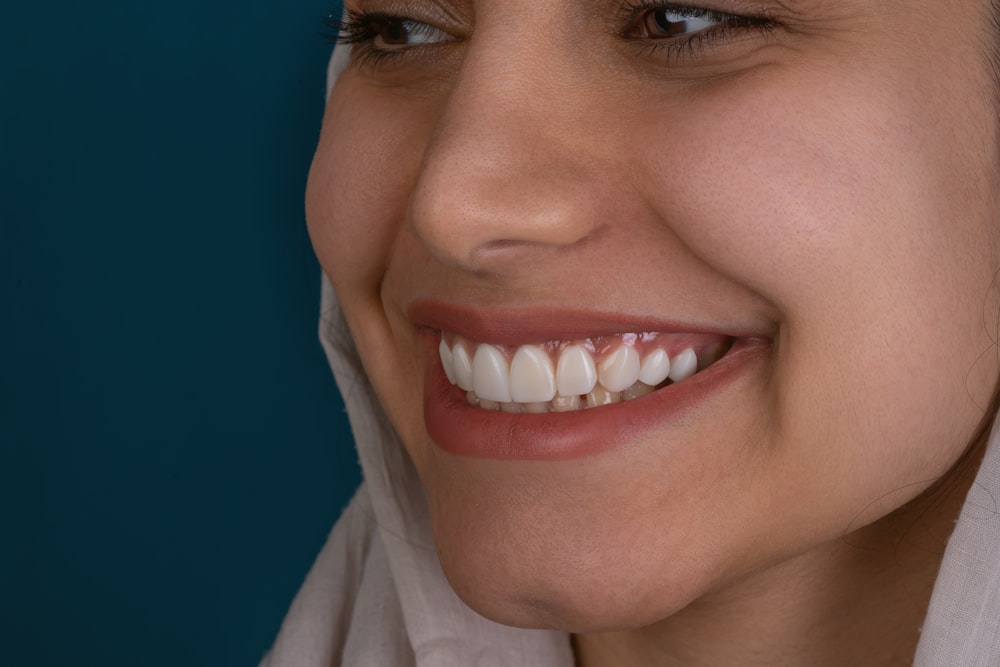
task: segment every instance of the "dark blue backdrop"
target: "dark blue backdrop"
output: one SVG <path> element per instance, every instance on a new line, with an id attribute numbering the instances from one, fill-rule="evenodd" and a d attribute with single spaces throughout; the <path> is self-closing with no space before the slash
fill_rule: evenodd
<path id="1" fill-rule="evenodd" d="M 335 8 L 326 0 L 175 0 L 168 3 L 54 0 L 6 5 L 0 47 L 0 406 L 0 586 L 2 662 L 11 665 L 254 665 L 271 642 L 290 600 L 359 478 L 339 398 L 316 338 L 319 272 L 304 230 L 302 192 L 321 117 L 328 46 L 320 36 L 325 16 Z"/>

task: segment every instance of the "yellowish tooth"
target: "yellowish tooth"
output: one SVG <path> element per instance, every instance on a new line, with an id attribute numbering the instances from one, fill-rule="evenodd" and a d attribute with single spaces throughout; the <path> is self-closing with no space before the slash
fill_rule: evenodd
<path id="1" fill-rule="evenodd" d="M 501 402 L 499 405 L 501 411 L 508 413 L 517 414 L 523 413 L 522 404 L 513 402 Z"/>
<path id="2" fill-rule="evenodd" d="M 611 392 L 600 384 L 597 384 L 592 391 L 586 395 L 586 401 L 587 407 L 595 407 L 617 403 L 621 401 L 621 392 Z"/>
<path id="3" fill-rule="evenodd" d="M 643 382 L 639 381 L 634 384 L 622 392 L 622 400 L 629 400 L 647 395 L 653 392 L 656 388 Z"/>
<path id="4" fill-rule="evenodd" d="M 500 410 L 501 404 L 494 401 L 479 399 L 478 403 L 480 408 L 491 411 L 496 411 Z"/>
<path id="5" fill-rule="evenodd" d="M 725 344 L 721 343 L 716 343 L 704 350 L 698 361 L 698 371 L 702 370 L 719 360 L 723 355 L 726 348 Z"/>
<path id="6" fill-rule="evenodd" d="M 597 383 L 597 371 L 591 354 L 584 348 L 578 345 L 571 345 L 563 350 L 558 361 L 556 371 L 556 382 L 559 395 L 564 396 L 584 395 L 591 391 Z"/>
<path id="7" fill-rule="evenodd" d="M 476 406 L 480 405 L 480 401 L 478 397 L 474 391 L 470 390 L 466 392 L 466 397 L 469 404 Z"/>
<path id="8" fill-rule="evenodd" d="M 548 401 L 542 402 L 528 402 L 523 404 L 524 412 L 531 414 L 540 414 L 549 412 L 552 408 L 552 404 Z"/>
<path id="9" fill-rule="evenodd" d="M 578 395 L 574 395 L 570 396 L 556 396 L 551 402 L 553 411 L 560 412 L 574 411 L 580 409 L 582 401 L 581 397 Z"/>

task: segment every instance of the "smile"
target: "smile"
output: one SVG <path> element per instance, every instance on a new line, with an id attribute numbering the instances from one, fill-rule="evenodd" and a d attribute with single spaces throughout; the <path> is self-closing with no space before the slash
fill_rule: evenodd
<path id="1" fill-rule="evenodd" d="M 465 391 L 468 403 L 485 410 L 524 413 L 566 412 L 609 405 L 638 398 L 691 377 L 719 360 L 731 347 L 733 338 L 715 334 L 634 333 L 515 346 L 482 343 L 476 344 L 455 334 L 443 333 L 438 349 L 441 364 L 449 382 Z"/>
<path id="2" fill-rule="evenodd" d="M 539 310 L 479 310 L 420 300 L 411 305 L 406 314 L 419 331 L 424 361 L 424 421 L 428 435 L 440 450 L 457 455 L 489 459 L 564 460 L 593 455 L 646 439 L 654 432 L 671 433 L 663 430 L 711 403 L 713 412 L 726 409 L 735 384 L 752 382 L 764 369 L 773 346 L 770 338 L 757 333 L 693 327 L 649 320 L 628 322 L 613 315 L 588 312 Z M 653 333 L 619 333 L 628 329 Z"/>

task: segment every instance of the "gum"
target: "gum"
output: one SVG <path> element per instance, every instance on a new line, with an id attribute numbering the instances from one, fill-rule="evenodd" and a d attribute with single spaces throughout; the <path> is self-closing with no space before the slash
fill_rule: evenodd
<path id="1" fill-rule="evenodd" d="M 648 333 L 629 333 L 574 340 L 546 341 L 535 345 L 548 353 L 552 362 L 556 364 L 562 351 L 569 346 L 578 345 L 589 351 L 597 365 L 622 345 L 634 347 L 643 359 L 655 350 L 663 349 L 672 358 L 688 348 L 693 349 L 699 360 L 699 371 L 702 367 L 701 361 L 714 347 L 718 346 L 718 354 L 723 354 L 732 344 L 734 338 L 718 334 L 668 333 L 646 332 Z M 442 336 L 447 346 L 453 350 L 456 345 L 461 345 L 472 358 L 477 348 L 482 342 L 471 341 L 454 334 L 443 333 Z M 513 346 L 491 343 L 486 343 L 492 345 L 500 351 L 509 364 L 520 345 Z"/>

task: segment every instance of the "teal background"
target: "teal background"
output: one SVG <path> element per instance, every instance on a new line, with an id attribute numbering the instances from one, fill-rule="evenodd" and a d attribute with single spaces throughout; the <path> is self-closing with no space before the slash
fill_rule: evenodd
<path id="1" fill-rule="evenodd" d="M 320 274 L 305 233 L 302 192 L 321 117 L 329 45 L 321 36 L 332 1 L 177 0 L 167 3 L 56 0 L 44 3 L 7 3 L 0 42 L 0 563 L 0 662 L 6 665 L 255 665 L 270 644 L 288 604 L 359 479 L 356 460 L 336 390 L 316 337 Z"/>

